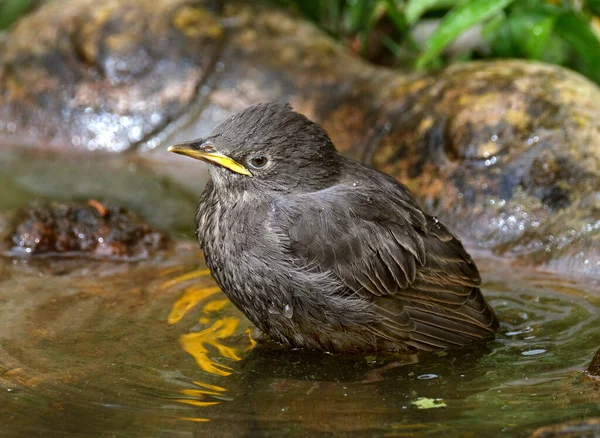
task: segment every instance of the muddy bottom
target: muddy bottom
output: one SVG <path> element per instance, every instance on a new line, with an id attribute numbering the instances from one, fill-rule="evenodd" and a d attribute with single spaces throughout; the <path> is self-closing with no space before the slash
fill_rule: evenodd
<path id="1" fill-rule="evenodd" d="M 583 373 L 600 345 L 600 286 L 597 281 L 518 270 L 501 261 L 475 254 L 484 279 L 483 291 L 503 323 L 497 338 L 485 347 L 410 356 L 336 356 L 283 350 L 254 343 L 249 322 L 233 307 L 212 281 L 194 242 L 189 239 L 194 206 L 200 185 L 189 184 L 182 175 L 157 174 L 153 163 L 141 163 L 136 159 L 89 163 L 25 160 L 20 156 L 0 156 L 0 210 L 14 208 L 36 197 L 65 200 L 89 197 L 124 202 L 153 224 L 179 236 L 178 244 L 150 261 L 124 263 L 69 259 L 50 260 L 0 258 L 0 436 L 14 437 L 61 436 L 120 437 L 253 436 L 439 436 L 528 436 L 537 428 L 565 421 L 600 417 L 600 385 Z M 70 183 L 58 181 L 65 168 L 72 169 Z M 111 168 L 110 179 L 100 170 L 89 179 L 91 171 Z"/>

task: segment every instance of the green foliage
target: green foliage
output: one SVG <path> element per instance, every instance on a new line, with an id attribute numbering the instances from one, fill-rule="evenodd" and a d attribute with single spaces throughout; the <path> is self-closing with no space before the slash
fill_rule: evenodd
<path id="1" fill-rule="evenodd" d="M 432 68 L 456 61 L 485 58 L 525 58 L 568 66 L 584 74 L 596 82 L 600 82 L 600 0 L 312 0 L 269 0 L 277 4 L 294 7 L 333 36 L 344 41 L 353 41 L 358 44 L 358 52 L 366 56 L 371 45 L 380 44 L 398 66 L 415 69 Z M 36 4 L 36 0 L 0 0 L 0 30 L 5 29 Z M 479 43 L 449 49 L 458 38 L 474 26 L 479 30 Z M 415 37 L 416 31 L 432 20 L 439 26 L 419 44 Z M 383 26 L 384 21 L 391 24 L 393 32 Z"/>
<path id="2" fill-rule="evenodd" d="M 421 68 L 425 66 L 441 53 L 446 47 L 466 30 L 471 28 L 478 23 L 493 17 L 514 1 L 512 0 L 473 0 L 473 1 L 454 6 L 443 18 L 439 26 L 427 41 L 426 48 L 417 60 L 416 67 Z"/>
<path id="3" fill-rule="evenodd" d="M 568 66 L 586 75 L 596 82 L 600 82 L 600 0 L 377 0 L 271 0 L 277 3 L 295 7 L 333 36 L 344 40 L 356 38 L 360 45 L 360 53 L 367 54 L 368 44 L 377 44 L 371 36 L 376 34 L 378 40 L 396 60 L 395 64 L 414 69 L 438 67 L 452 61 L 485 58 L 526 58 Z M 448 49 L 462 34 L 475 27 L 479 30 L 479 43 Z M 415 42 L 415 31 L 431 20 L 437 21 L 437 27 L 420 45 Z M 378 25 L 387 20 L 394 25 L 394 33 L 378 31 Z"/>
<path id="4" fill-rule="evenodd" d="M 29 10 L 33 3 L 33 0 L 0 0 L 0 31 L 6 28 L 22 15 Z"/>

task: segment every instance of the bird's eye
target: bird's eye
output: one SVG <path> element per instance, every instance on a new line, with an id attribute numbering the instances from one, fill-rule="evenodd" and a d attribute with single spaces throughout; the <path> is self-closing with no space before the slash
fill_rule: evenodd
<path id="1" fill-rule="evenodd" d="M 203 152 L 208 153 L 213 153 L 217 151 L 211 143 L 205 143 L 200 146 L 200 147 Z"/>
<path id="2" fill-rule="evenodd" d="M 259 168 L 263 168 L 267 163 L 268 161 L 267 157 L 263 155 L 258 155 L 260 156 L 255 156 L 250 158 L 248 161 L 251 167 L 259 169 Z"/>

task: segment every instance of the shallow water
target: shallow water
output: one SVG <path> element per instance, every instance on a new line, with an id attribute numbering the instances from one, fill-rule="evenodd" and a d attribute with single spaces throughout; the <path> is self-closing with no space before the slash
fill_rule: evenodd
<path id="1" fill-rule="evenodd" d="M 528 436 L 538 427 L 573 419 L 600 417 L 600 386 L 581 374 L 600 345 L 600 288 L 597 281 L 515 269 L 503 261 L 476 255 L 485 283 L 483 289 L 503 324 L 498 337 L 485 347 L 416 356 L 336 356 L 289 351 L 254 344 L 250 325 L 212 282 L 194 242 L 183 240 L 175 248 L 151 261 L 131 263 L 92 262 L 88 260 L 0 260 L 0 436 L 186 437 L 191 436 L 435 436 L 443 432 L 453 436 Z M 13 155 L 0 156 L 0 210 L 11 208 L 37 196 L 63 199 L 92 197 L 115 200 L 131 206 L 154 224 L 188 237 L 195 201 L 195 184 L 189 184 L 179 168 L 175 180 L 167 173 L 157 179 L 153 165 L 136 159 L 81 162 L 75 160 L 42 162 Z"/>

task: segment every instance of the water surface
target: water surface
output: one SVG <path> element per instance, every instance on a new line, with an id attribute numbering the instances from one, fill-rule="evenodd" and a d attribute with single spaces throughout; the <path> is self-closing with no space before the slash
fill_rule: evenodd
<path id="1" fill-rule="evenodd" d="M 0 265 L 0 436 L 188 437 L 197 436 L 434 436 L 529 436 L 536 428 L 568 420 L 600 417 L 600 386 L 581 374 L 600 345 L 600 289 L 598 281 L 516 269 L 503 261 L 476 254 L 484 280 L 483 291 L 503 323 L 499 335 L 486 346 L 424 355 L 336 356 L 264 347 L 253 340 L 251 326 L 212 282 L 194 242 L 188 240 L 200 181 L 191 183 L 184 172 L 157 174 L 154 164 L 136 159 L 57 160 L 6 154 L 0 157 L 0 210 L 8 210 L 36 197 L 55 199 L 84 199 L 88 197 L 118 201 L 133 208 L 155 225 L 175 232 L 181 239 L 174 248 L 150 261 L 118 263 L 83 260 L 18 260 L 2 257 Z"/>

